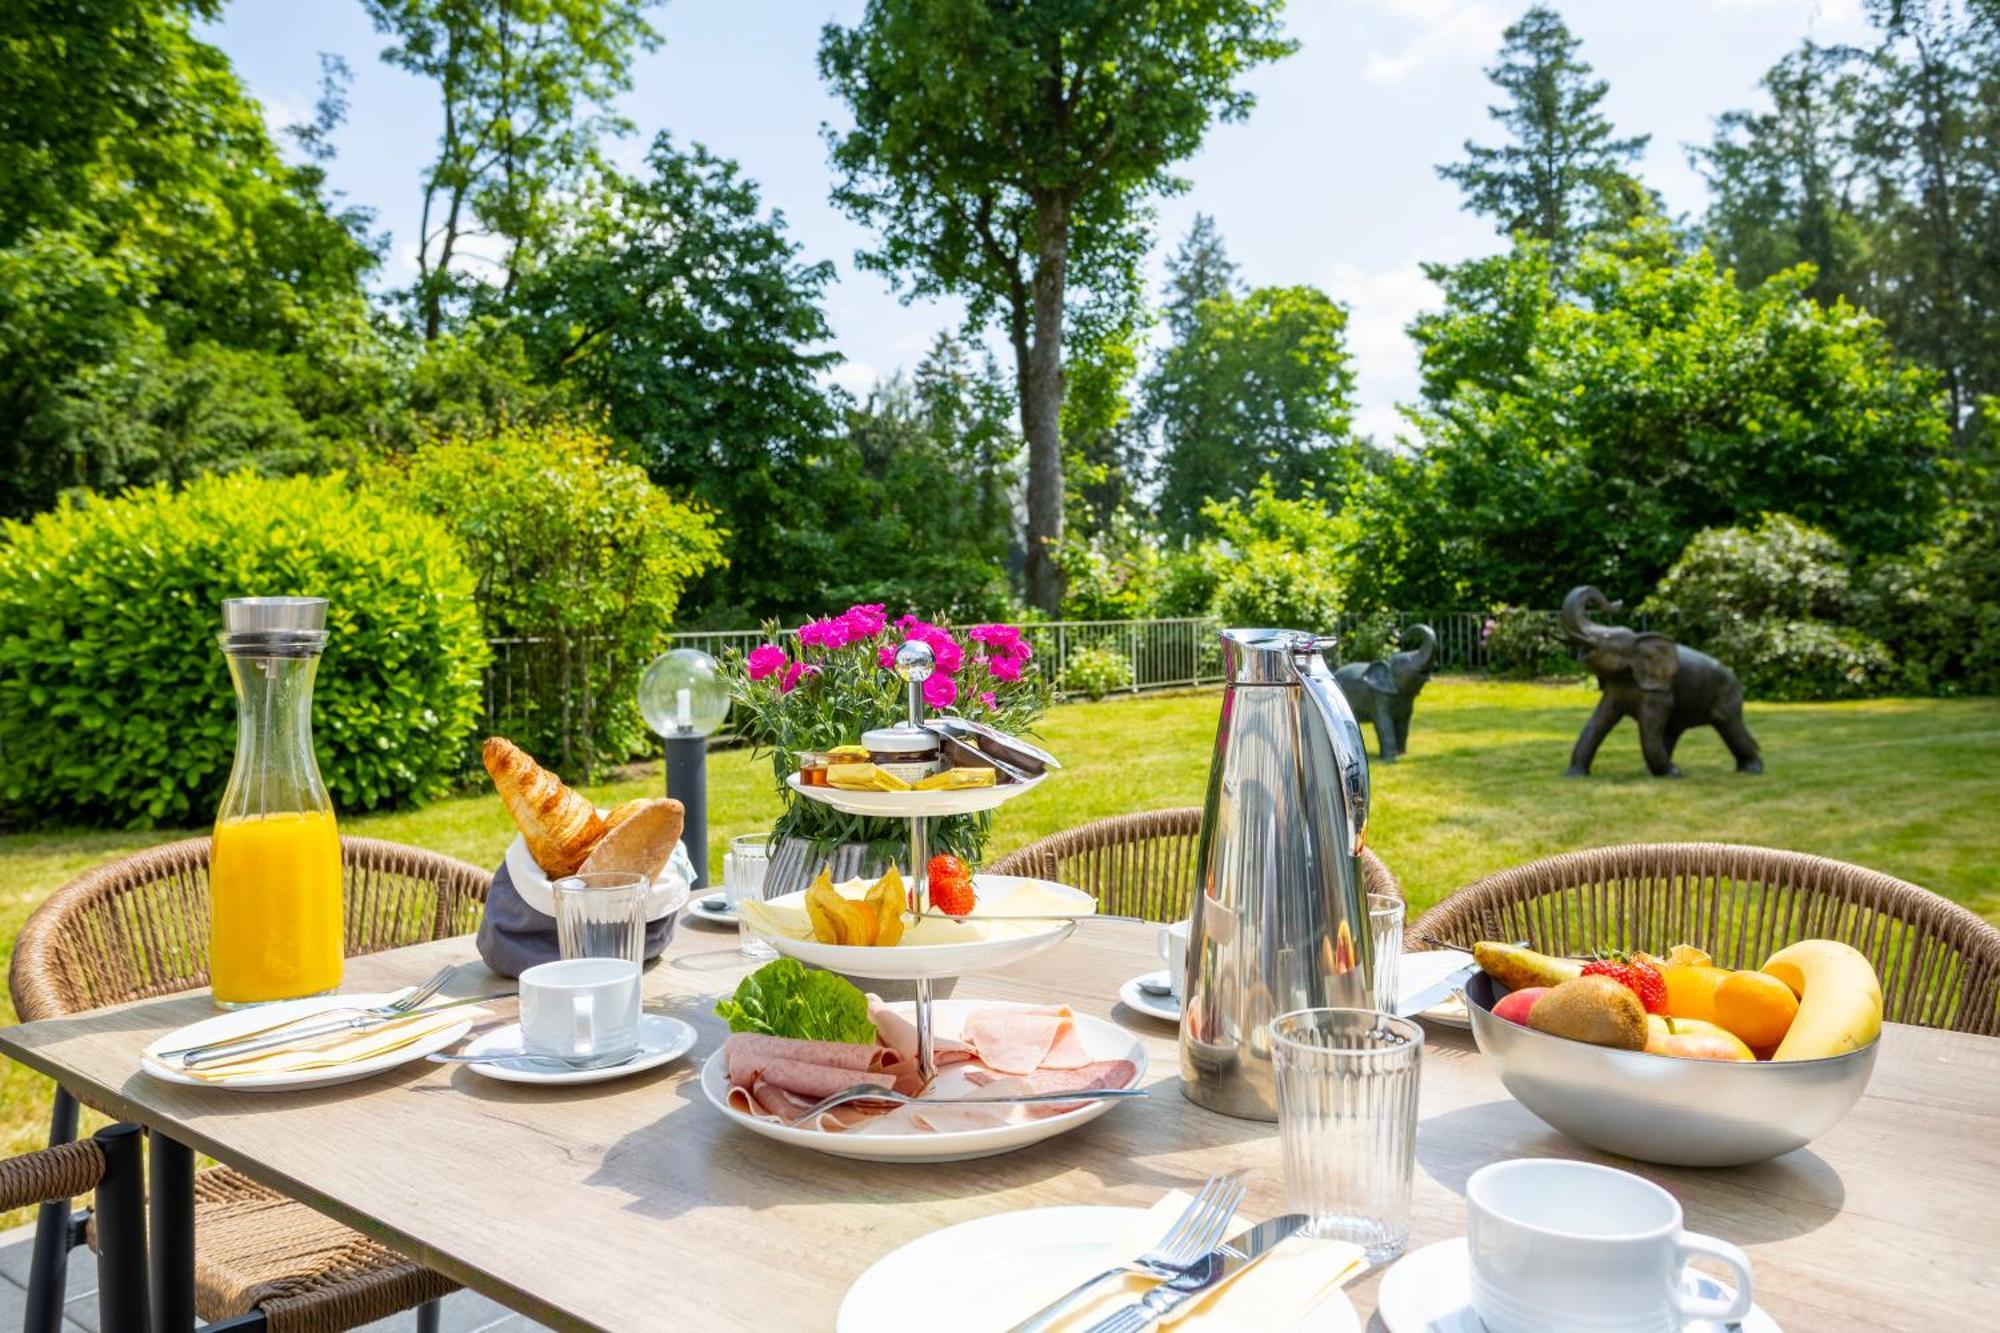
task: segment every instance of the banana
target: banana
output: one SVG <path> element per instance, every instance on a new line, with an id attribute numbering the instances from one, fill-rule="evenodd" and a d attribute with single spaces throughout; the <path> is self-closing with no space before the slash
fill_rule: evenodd
<path id="1" fill-rule="evenodd" d="M 1771 1058 L 1778 1061 L 1815 1059 L 1838 1055 L 1865 1047 L 1880 1035 L 1883 1002 L 1879 980 L 1867 958 L 1846 943 L 1812 938 L 1791 945 L 1770 956 L 1761 970 L 1784 982 L 1800 999 L 1799 1011 Z"/>

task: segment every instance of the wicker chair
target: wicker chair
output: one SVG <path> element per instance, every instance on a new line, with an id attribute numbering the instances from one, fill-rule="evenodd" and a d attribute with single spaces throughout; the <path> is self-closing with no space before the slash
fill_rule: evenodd
<path id="1" fill-rule="evenodd" d="M 52 894 L 25 924 L 16 943 L 9 983 L 20 1018 L 31 1021 L 189 989 L 206 983 L 209 839 L 200 837 L 153 848 L 87 872 Z M 437 1301 L 456 1284 L 224 1166 L 197 1175 L 197 1306 L 210 1322 L 260 1312 L 270 1330 L 343 1330 L 420 1306 L 420 1327 L 435 1326 Z M 459 935 L 474 929 L 492 876 L 475 866 L 441 855 L 374 839 L 342 838 L 347 952 L 350 956 Z M 61 1254 L 44 1255 L 42 1235 L 64 1235 L 46 1216 L 37 1238 L 36 1277 L 49 1265 L 60 1284 Z M 53 1140 L 73 1134 L 75 1103 L 59 1088 Z"/>
<path id="2" fill-rule="evenodd" d="M 1476 939 L 1523 940 L 1548 953 L 1582 953 L 1602 948 L 1661 949 L 1681 940 L 1705 948 L 1723 967 L 1755 967 L 1779 947 L 1804 937 L 1832 938 L 1851 944 L 1870 959 L 1883 981 L 1886 1020 L 1986 1035 L 2000 1034 L 2000 929 L 1937 894 L 1876 871 L 1821 857 L 1782 850 L 1708 843 L 1618 845 L 1562 854 L 1496 873 L 1441 900 L 1409 928 L 1413 944 L 1468 943 Z"/>
<path id="3" fill-rule="evenodd" d="M 78 1195 L 95 1192 L 96 1206 L 91 1228 L 99 1253 L 98 1325 L 104 1333 L 146 1333 L 149 1322 L 142 1131 L 137 1125 L 115 1124 L 100 1130 L 92 1137 L 0 1161 L 0 1213 L 34 1205 L 67 1202 Z M 51 1305 L 28 1305 L 27 1322 L 62 1321 L 61 1300 Z M 53 1293 L 36 1293 L 37 1300 L 49 1302 Z"/>
<path id="4" fill-rule="evenodd" d="M 992 873 L 1052 879 L 1091 893 L 1102 911 L 1168 923 L 1189 915 L 1198 874 L 1195 860 L 1202 810 L 1190 807 L 1107 818 L 1027 844 L 987 868 Z M 1366 849 L 1361 857 L 1365 891 L 1401 896 L 1400 883 L 1382 860 Z"/>

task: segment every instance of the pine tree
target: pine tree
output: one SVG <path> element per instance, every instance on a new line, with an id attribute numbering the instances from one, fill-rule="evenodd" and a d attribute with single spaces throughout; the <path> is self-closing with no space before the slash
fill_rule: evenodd
<path id="1" fill-rule="evenodd" d="M 1503 235 L 1523 234 L 1548 243 L 1561 266 L 1589 233 L 1620 225 L 1651 206 L 1651 196 L 1627 170 L 1647 145 L 1650 136 L 1616 137 L 1614 127 L 1598 108 L 1609 89 L 1577 55 L 1580 44 L 1554 10 L 1537 5 L 1504 32 L 1499 62 L 1486 73 L 1508 97 L 1507 104 L 1488 107 L 1490 116 L 1509 131 L 1510 141 L 1494 148 L 1466 142 L 1467 161 L 1437 167 L 1440 176 L 1461 186 L 1469 209 L 1492 218 Z"/>
<path id="2" fill-rule="evenodd" d="M 1228 258 L 1225 245 L 1212 216 L 1197 212 L 1186 238 L 1168 261 L 1164 317 L 1175 340 L 1184 340 L 1195 324 L 1197 310 L 1203 301 L 1233 295 L 1237 290 L 1237 265 Z"/>

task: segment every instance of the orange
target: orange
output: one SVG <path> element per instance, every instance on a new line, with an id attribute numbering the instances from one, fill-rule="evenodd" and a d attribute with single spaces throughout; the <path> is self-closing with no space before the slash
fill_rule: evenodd
<path id="1" fill-rule="evenodd" d="M 1716 1022 L 1715 996 L 1718 986 L 1731 974 L 1728 969 L 1702 965 L 1670 965 L 1660 969 L 1667 988 L 1666 1013 L 1674 1017 Z"/>
<path id="2" fill-rule="evenodd" d="M 1799 1000 L 1785 983 L 1770 974 L 1754 971 L 1738 971 L 1727 974 L 1713 992 L 1715 1021 L 1753 1048 L 1771 1047 L 1782 1041 L 1799 1010 Z"/>

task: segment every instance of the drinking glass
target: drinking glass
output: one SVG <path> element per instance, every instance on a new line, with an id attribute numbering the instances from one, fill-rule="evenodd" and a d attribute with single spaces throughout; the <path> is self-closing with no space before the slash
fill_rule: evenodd
<path id="1" fill-rule="evenodd" d="M 553 880 L 551 887 L 555 902 L 560 957 L 564 959 L 587 958 L 616 958 L 642 964 L 646 924 L 645 899 L 651 881 L 644 875 L 628 872 L 591 872 Z"/>
<path id="2" fill-rule="evenodd" d="M 1269 1025 L 1275 1075 L 1288 1210 L 1306 1214 L 1308 1234 L 1361 1245 L 1371 1263 L 1380 1264 L 1398 1256 L 1407 1246 L 1423 1033 L 1419 1024 L 1379 1012 L 1355 1009 L 1306 1009 L 1282 1015 Z"/>
<path id="3" fill-rule="evenodd" d="M 733 837 L 724 859 L 724 899 L 733 911 L 743 901 L 762 901 L 770 859 L 770 835 L 766 832 Z M 775 958 L 775 950 L 755 935 L 739 916 L 739 949 L 742 954 L 755 958 Z"/>
<path id="4" fill-rule="evenodd" d="M 1372 944 L 1374 1006 L 1378 1011 L 1394 1015 L 1398 1009 L 1399 963 L 1403 951 L 1404 901 L 1398 896 L 1386 894 L 1368 894 L 1367 898 Z"/>

